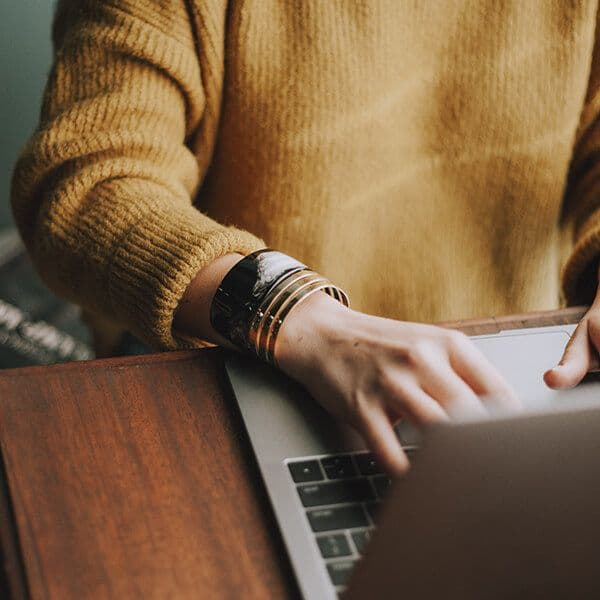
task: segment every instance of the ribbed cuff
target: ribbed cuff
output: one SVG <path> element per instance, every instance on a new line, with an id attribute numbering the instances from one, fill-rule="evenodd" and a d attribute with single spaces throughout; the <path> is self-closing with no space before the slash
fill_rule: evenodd
<path id="1" fill-rule="evenodd" d="M 182 349 L 207 345 L 203 340 L 176 334 L 173 330 L 173 315 L 188 285 L 199 271 L 215 259 L 228 253 L 247 254 L 265 246 L 260 239 L 249 233 L 239 229 L 219 225 L 191 206 L 166 207 L 159 203 L 143 214 L 127 232 L 111 261 L 109 275 L 109 293 L 112 306 L 122 322 L 130 328 L 131 332 L 152 347 L 166 349 Z"/>

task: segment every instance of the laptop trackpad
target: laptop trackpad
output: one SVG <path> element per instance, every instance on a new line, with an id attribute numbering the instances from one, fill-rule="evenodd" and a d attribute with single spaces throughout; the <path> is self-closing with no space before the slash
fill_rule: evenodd
<path id="1" fill-rule="evenodd" d="M 540 331 L 529 333 L 523 331 L 512 333 L 508 332 L 494 335 L 470 338 L 498 370 L 519 396 L 526 409 L 541 408 L 549 405 L 556 401 L 558 392 L 547 387 L 543 380 L 544 372 L 557 364 L 570 337 L 567 331 L 556 330 L 546 332 Z M 413 426 L 406 422 L 402 422 L 395 428 L 403 446 L 419 445 L 421 435 Z"/>
<path id="2" fill-rule="evenodd" d="M 509 333 L 495 336 L 471 338 L 475 344 L 496 367 L 517 393 L 526 407 L 538 407 L 555 401 L 557 392 L 547 387 L 543 380 L 544 372 L 558 363 L 569 340 L 569 334 L 565 331 L 551 331 L 553 332 L 519 333 L 513 335 Z"/>

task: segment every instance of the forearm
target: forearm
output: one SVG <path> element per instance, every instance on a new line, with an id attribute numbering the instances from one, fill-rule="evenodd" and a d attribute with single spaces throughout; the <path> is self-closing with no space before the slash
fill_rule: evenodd
<path id="1" fill-rule="evenodd" d="M 172 331 L 173 315 L 189 282 L 202 268 L 226 253 L 250 253 L 264 244 L 248 233 L 222 226 L 192 206 L 201 175 L 199 164 L 209 162 L 185 145 L 202 118 L 205 100 L 193 31 L 184 3 L 174 0 L 160 3 L 164 19 L 154 21 L 157 3 L 133 3 L 126 14 L 113 3 L 98 0 L 84 3 L 64 2 L 57 28 L 55 60 L 46 89 L 41 125 L 27 145 L 14 171 L 11 199 L 16 223 L 43 280 L 56 292 L 109 321 L 117 323 L 153 348 L 174 349 L 200 345 L 203 338 L 177 338 Z"/>

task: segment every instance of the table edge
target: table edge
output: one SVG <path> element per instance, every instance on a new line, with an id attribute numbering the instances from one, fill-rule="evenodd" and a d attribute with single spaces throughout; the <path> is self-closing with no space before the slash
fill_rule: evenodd
<path id="1" fill-rule="evenodd" d="M 458 320 L 437 322 L 437 326 L 459 329 L 471 335 L 478 333 L 490 333 L 519 328 L 529 328 L 547 325 L 572 324 L 578 322 L 588 309 L 585 305 L 573 307 L 487 318 Z M 194 359 L 198 359 L 206 353 L 221 352 L 222 348 L 215 346 L 197 349 L 161 352 L 147 354 L 95 359 L 84 361 L 76 361 L 46 365 L 39 365 L 0 370 L 0 378 L 39 375 L 43 372 L 59 370 L 74 370 L 100 368 L 118 368 L 134 365 L 141 365 L 161 361 L 167 362 Z"/>

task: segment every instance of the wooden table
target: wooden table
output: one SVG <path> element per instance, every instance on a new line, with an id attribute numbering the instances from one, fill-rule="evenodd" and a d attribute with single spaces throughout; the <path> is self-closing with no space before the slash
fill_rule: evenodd
<path id="1" fill-rule="evenodd" d="M 15 597 L 70 599 L 91 598 L 286 598 L 299 596 L 241 421 L 223 374 L 221 351 L 214 349 L 194 352 L 180 352 L 0 371 L 0 442 L 3 464 L 0 492 L 0 539 L 5 568 L 3 586 Z M 576 322 L 584 312 L 581 307 L 567 310 L 448 324 L 471 334 L 487 333 L 504 329 Z"/>

